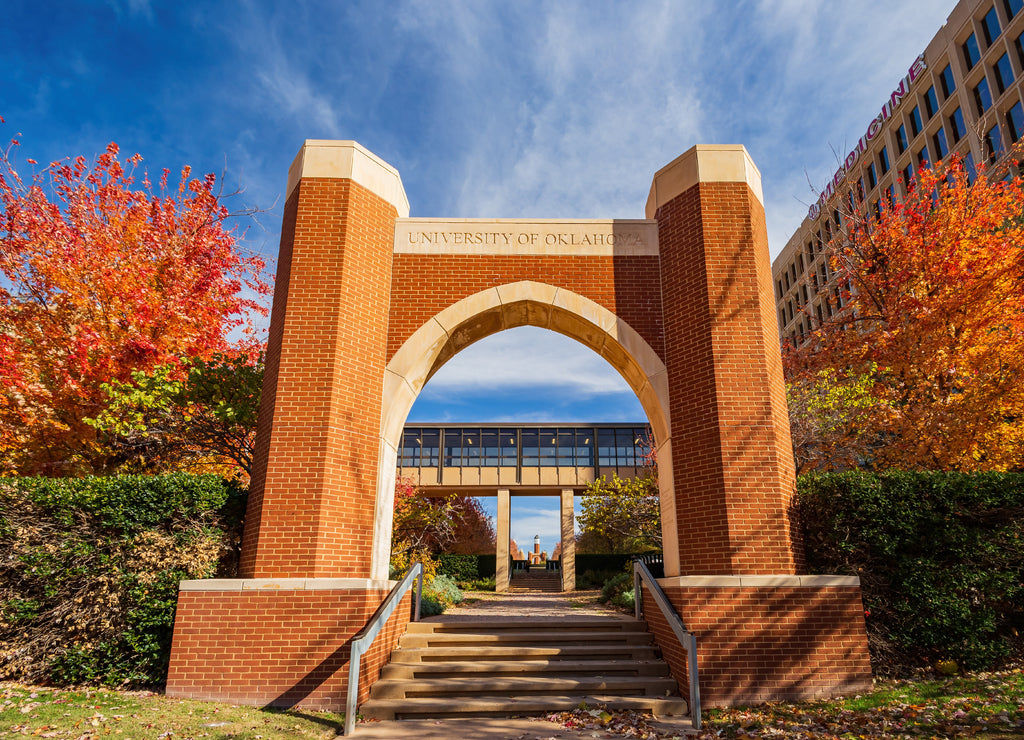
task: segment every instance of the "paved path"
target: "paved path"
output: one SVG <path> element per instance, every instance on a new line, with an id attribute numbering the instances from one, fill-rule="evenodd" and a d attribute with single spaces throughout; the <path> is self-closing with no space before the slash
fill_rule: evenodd
<path id="1" fill-rule="evenodd" d="M 579 591 L 567 593 L 518 593 L 466 592 L 465 602 L 450 609 L 442 615 L 424 618 L 424 621 L 476 621 L 489 618 L 561 618 L 579 616 L 591 617 L 596 616 L 623 619 L 633 619 L 632 615 L 605 606 L 596 601 L 600 591 Z"/>

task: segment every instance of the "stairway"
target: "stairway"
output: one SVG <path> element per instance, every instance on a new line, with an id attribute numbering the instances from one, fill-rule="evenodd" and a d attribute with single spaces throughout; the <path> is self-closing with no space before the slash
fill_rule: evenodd
<path id="1" fill-rule="evenodd" d="M 586 617 L 563 619 L 535 619 L 518 617 L 480 621 L 444 621 L 412 623 L 371 691 L 371 698 L 359 708 L 362 716 L 377 719 L 398 719 L 529 715 L 574 709 L 582 704 L 652 712 L 660 716 L 687 714 L 687 702 L 678 696 L 678 687 L 658 654 L 644 623 L 629 619 Z"/>
<path id="2" fill-rule="evenodd" d="M 560 592 L 562 587 L 560 571 L 547 570 L 545 566 L 532 566 L 526 571 L 513 571 L 509 586 L 509 590 L 516 593 L 529 592 Z"/>

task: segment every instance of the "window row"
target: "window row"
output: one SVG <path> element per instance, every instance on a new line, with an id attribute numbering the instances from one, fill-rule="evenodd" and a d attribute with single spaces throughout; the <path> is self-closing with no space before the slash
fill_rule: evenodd
<path id="1" fill-rule="evenodd" d="M 447 467 L 595 467 L 622 467 L 642 467 L 650 447 L 649 433 L 645 427 L 567 427 L 549 428 L 527 427 L 463 427 L 459 428 L 405 427 L 397 465 L 402 468 Z"/>

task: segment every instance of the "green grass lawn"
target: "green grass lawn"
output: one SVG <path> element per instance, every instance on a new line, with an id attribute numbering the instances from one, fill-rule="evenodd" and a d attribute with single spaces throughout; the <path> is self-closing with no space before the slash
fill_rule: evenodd
<path id="1" fill-rule="evenodd" d="M 860 696 L 804 703 L 773 703 L 754 707 L 705 711 L 702 738 L 775 738 L 781 740 L 812 738 L 946 738 L 971 737 L 981 740 L 1024 737 L 1024 672 L 1017 670 L 921 680 L 878 682 L 871 692 Z M 55 689 L 0 683 L 0 735 L 87 740 L 102 738 L 134 739 L 235 738 L 241 740 L 274 740 L 286 738 L 332 738 L 341 733 L 342 715 L 324 712 L 267 710 L 208 702 L 172 699 L 152 692 L 134 692 L 99 689 Z M 615 737 L 668 737 L 647 724 L 648 717 L 634 713 L 605 714 L 591 708 L 551 717 L 585 733 L 580 736 Z"/>

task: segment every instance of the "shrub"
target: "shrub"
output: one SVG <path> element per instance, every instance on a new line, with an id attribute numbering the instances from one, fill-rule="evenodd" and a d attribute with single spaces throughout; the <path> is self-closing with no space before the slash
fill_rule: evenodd
<path id="1" fill-rule="evenodd" d="M 423 587 L 421 598 L 421 616 L 435 616 L 441 614 L 452 605 L 460 603 L 463 599 L 463 594 L 453 580 L 443 575 L 439 575 L 430 580 L 426 581 Z"/>
<path id="2" fill-rule="evenodd" d="M 36 682 L 153 685 L 165 681 L 179 580 L 216 576 L 233 577 L 236 569 L 245 491 L 234 483 L 214 476 L 165 475 L 74 479 L 0 478 L 0 551 L 6 553 L 0 564 L 0 678 Z"/>
<path id="3" fill-rule="evenodd" d="M 981 473 L 971 474 L 889 471 L 878 475 L 864 472 L 801 476 L 798 485 L 798 504 L 803 524 L 810 572 L 860 575 L 874 671 L 895 674 L 942 660 L 953 660 L 968 670 L 993 668 L 1013 656 L 1020 658 L 1024 611 L 1024 474 Z"/>
<path id="4" fill-rule="evenodd" d="M 631 573 L 619 573 L 604 583 L 601 592 L 601 601 L 615 603 L 615 600 L 620 597 L 622 593 L 633 588 L 633 577 Z"/>
<path id="5" fill-rule="evenodd" d="M 612 601 L 614 605 L 627 610 L 635 610 L 635 600 L 634 589 L 631 589 L 620 592 Z"/>
<path id="6" fill-rule="evenodd" d="M 444 553 L 435 556 L 439 564 L 438 572 L 448 576 L 456 581 L 471 581 L 481 578 L 494 577 L 496 569 L 496 556 L 492 554 L 456 554 Z"/>

